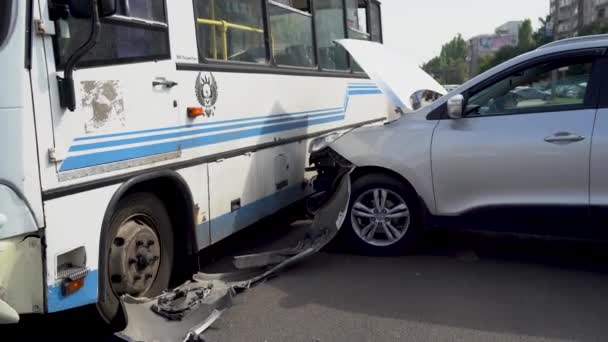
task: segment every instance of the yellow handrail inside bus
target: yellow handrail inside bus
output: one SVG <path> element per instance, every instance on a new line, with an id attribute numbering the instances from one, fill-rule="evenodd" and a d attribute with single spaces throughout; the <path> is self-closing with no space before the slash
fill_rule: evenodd
<path id="1" fill-rule="evenodd" d="M 197 23 L 199 24 L 212 26 L 212 28 L 219 27 L 222 33 L 223 55 L 223 59 L 227 61 L 228 59 L 228 46 L 227 35 L 228 29 L 233 29 L 243 31 L 254 32 L 263 34 L 264 30 L 253 27 L 237 24 L 231 23 L 224 20 L 215 20 L 211 19 L 197 18 Z M 215 36 L 215 32 L 213 32 L 213 39 L 212 41 L 214 58 L 217 59 L 217 44 Z"/>

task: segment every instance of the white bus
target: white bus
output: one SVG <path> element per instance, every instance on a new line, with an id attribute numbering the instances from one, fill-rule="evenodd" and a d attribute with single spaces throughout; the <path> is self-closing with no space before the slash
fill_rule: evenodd
<path id="1" fill-rule="evenodd" d="M 304 197 L 309 193 L 305 171 L 310 140 L 331 132 L 385 121 L 392 109 L 378 88 L 333 40 L 346 37 L 382 41 L 380 3 L 372 0 L 4 0 L 0 2 L 0 151 L 0 323 L 17 323 L 20 314 L 56 312 L 96 303 L 103 318 L 111 323 L 120 311 L 117 295 L 154 296 L 168 287 L 175 278 L 192 272 L 188 257 Z"/>

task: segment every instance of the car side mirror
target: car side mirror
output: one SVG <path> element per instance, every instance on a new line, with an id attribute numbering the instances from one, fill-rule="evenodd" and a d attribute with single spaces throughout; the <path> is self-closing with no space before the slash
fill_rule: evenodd
<path id="1" fill-rule="evenodd" d="M 449 118 L 454 119 L 458 119 L 462 118 L 463 114 L 464 100 L 464 96 L 460 94 L 453 96 L 447 101 L 447 113 Z"/>
<path id="2" fill-rule="evenodd" d="M 67 4 L 69 8 L 71 16 L 75 18 L 85 19 L 92 18 L 93 15 L 91 7 L 91 0 L 87 1 L 81 0 L 67 0 Z M 97 0 L 100 18 L 111 16 L 117 13 L 117 0 Z"/>

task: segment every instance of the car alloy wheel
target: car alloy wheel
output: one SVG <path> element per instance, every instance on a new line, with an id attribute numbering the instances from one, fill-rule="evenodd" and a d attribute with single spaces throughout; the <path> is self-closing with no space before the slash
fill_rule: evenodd
<path id="1" fill-rule="evenodd" d="M 368 244 L 378 247 L 385 247 L 393 245 L 401 240 L 406 234 L 410 225 L 410 211 L 408 206 L 404 199 L 397 193 L 388 189 L 376 188 L 364 192 L 357 198 L 353 205 L 351 213 L 351 222 L 353 229 L 359 238 Z"/>

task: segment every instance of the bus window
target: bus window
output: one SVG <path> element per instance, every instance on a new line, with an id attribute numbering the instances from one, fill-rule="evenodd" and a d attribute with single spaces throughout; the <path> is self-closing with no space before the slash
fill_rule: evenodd
<path id="1" fill-rule="evenodd" d="M 317 36 L 317 43 L 319 51 L 319 64 L 323 69 L 340 70 L 347 70 L 348 66 L 347 53 L 342 47 L 334 43 L 335 40 L 345 38 L 344 11 L 343 0 L 315 0 L 315 21 Z"/>
<path id="2" fill-rule="evenodd" d="M 102 19 L 101 31 L 99 41 L 92 50 L 87 53 L 77 65 L 82 66 L 106 65 L 165 59 L 170 59 L 168 28 L 166 21 L 165 9 L 163 0 L 120 0 L 117 15 Z M 87 19 L 78 19 L 70 17 L 67 22 L 67 31 L 64 26 L 57 24 L 57 29 L 60 34 L 54 35 L 55 55 L 58 68 L 62 68 L 69 57 L 88 39 L 91 29 L 91 21 Z"/>
<path id="3" fill-rule="evenodd" d="M 161 22 L 166 22 L 164 6 L 163 1 L 137 0 L 118 0 L 118 12 L 126 16 Z"/>
<path id="4" fill-rule="evenodd" d="M 367 1 L 363 0 L 346 0 L 347 12 L 347 17 L 348 37 L 350 38 L 364 40 L 370 40 L 370 35 L 367 29 Z"/>
<path id="5" fill-rule="evenodd" d="M 363 0 L 346 0 L 348 37 L 353 39 L 370 40 L 378 42 L 382 42 L 381 28 L 380 7 L 379 3 L 375 1 Z M 359 65 L 353 61 L 352 66 L 353 71 L 358 72 L 362 72 L 363 71 Z"/>
<path id="6" fill-rule="evenodd" d="M 267 63 L 267 58 L 263 17 L 263 0 L 194 0 L 194 8 L 200 61 L 207 59 L 211 60 L 259 63 Z"/>
<path id="7" fill-rule="evenodd" d="M 269 13 L 272 36 L 271 38 L 273 55 L 277 64 L 282 65 L 305 67 L 315 67 L 316 61 L 313 40 L 312 18 L 309 0 L 290 0 L 272 1 L 269 1 Z"/>
<path id="8" fill-rule="evenodd" d="M 370 12 L 369 16 L 370 18 L 369 22 L 370 24 L 370 29 L 369 31 L 371 35 L 371 40 L 377 42 L 382 42 L 382 35 L 381 16 L 380 5 L 376 2 L 372 2 L 370 5 Z"/>

